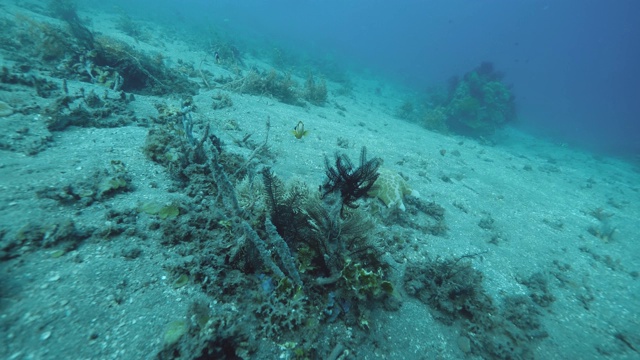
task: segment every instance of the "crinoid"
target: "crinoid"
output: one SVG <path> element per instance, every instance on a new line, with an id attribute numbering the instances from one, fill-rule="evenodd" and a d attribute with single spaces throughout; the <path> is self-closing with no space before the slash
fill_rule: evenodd
<path id="1" fill-rule="evenodd" d="M 321 188 L 323 198 L 332 193 L 339 192 L 342 200 L 342 206 L 346 206 L 350 208 L 357 208 L 356 201 L 360 198 L 366 196 L 369 191 L 378 177 L 378 169 L 382 163 L 382 159 L 377 157 L 367 161 L 366 154 L 366 146 L 361 149 L 360 162 L 360 166 L 354 169 L 354 165 L 345 154 L 335 154 L 335 167 L 331 166 L 327 157 L 325 157 L 325 162 L 327 179 Z"/>

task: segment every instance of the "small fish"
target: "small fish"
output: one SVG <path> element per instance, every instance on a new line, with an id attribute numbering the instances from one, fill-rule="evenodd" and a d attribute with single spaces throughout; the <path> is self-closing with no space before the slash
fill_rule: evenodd
<path id="1" fill-rule="evenodd" d="M 308 131 L 304 129 L 304 123 L 301 121 L 298 122 L 298 123 L 291 132 L 297 139 L 300 139 L 308 134 Z"/>

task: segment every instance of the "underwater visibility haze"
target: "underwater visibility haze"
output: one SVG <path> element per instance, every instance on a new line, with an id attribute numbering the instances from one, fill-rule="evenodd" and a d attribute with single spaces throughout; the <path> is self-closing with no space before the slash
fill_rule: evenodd
<path id="1" fill-rule="evenodd" d="M 521 124 L 527 129 L 593 150 L 626 156 L 637 155 L 640 150 L 640 92 L 636 90 L 640 77 L 640 47 L 636 44 L 640 34 L 640 3 L 632 0 L 614 1 L 468 1 L 464 0 L 446 1 L 287 1 L 200 1 L 180 2 L 166 1 L 166 16 L 179 12 L 185 20 L 193 16 L 203 22 L 220 22 L 240 33 L 277 41 L 283 46 L 309 52 L 320 59 L 328 55 L 337 56 L 341 61 L 366 67 L 419 91 L 446 82 L 450 77 L 459 75 L 484 61 L 491 61 L 503 73 L 516 94 Z M 152 7 L 143 1 L 138 1 L 140 9 Z"/>
<path id="2" fill-rule="evenodd" d="M 184 0 L 1 0 L 0 5 L 0 348 L 1 359 L 524 359 L 640 359 L 640 131 L 639 2 L 631 0 L 494 1 L 342 0 Z"/>

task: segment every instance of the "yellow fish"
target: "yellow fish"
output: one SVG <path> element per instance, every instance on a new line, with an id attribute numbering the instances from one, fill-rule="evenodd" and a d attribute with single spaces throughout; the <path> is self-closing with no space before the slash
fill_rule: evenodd
<path id="1" fill-rule="evenodd" d="M 304 125 L 302 121 L 299 121 L 298 123 L 291 132 L 297 139 L 300 139 L 308 134 L 308 131 L 304 129 Z"/>

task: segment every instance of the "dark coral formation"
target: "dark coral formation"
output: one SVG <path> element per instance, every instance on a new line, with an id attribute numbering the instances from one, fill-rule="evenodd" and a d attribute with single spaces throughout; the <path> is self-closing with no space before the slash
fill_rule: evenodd
<path id="1" fill-rule="evenodd" d="M 465 135 L 476 137 L 491 135 L 498 129 L 515 120 L 516 116 L 515 103 L 515 97 L 510 88 L 502 81 L 503 75 L 495 70 L 491 62 L 486 62 L 464 75 L 461 79 L 454 77 L 450 80 L 447 91 L 434 91 L 430 96 L 430 104 L 422 120 L 423 124 L 428 128 L 439 131 L 447 130 Z"/>

